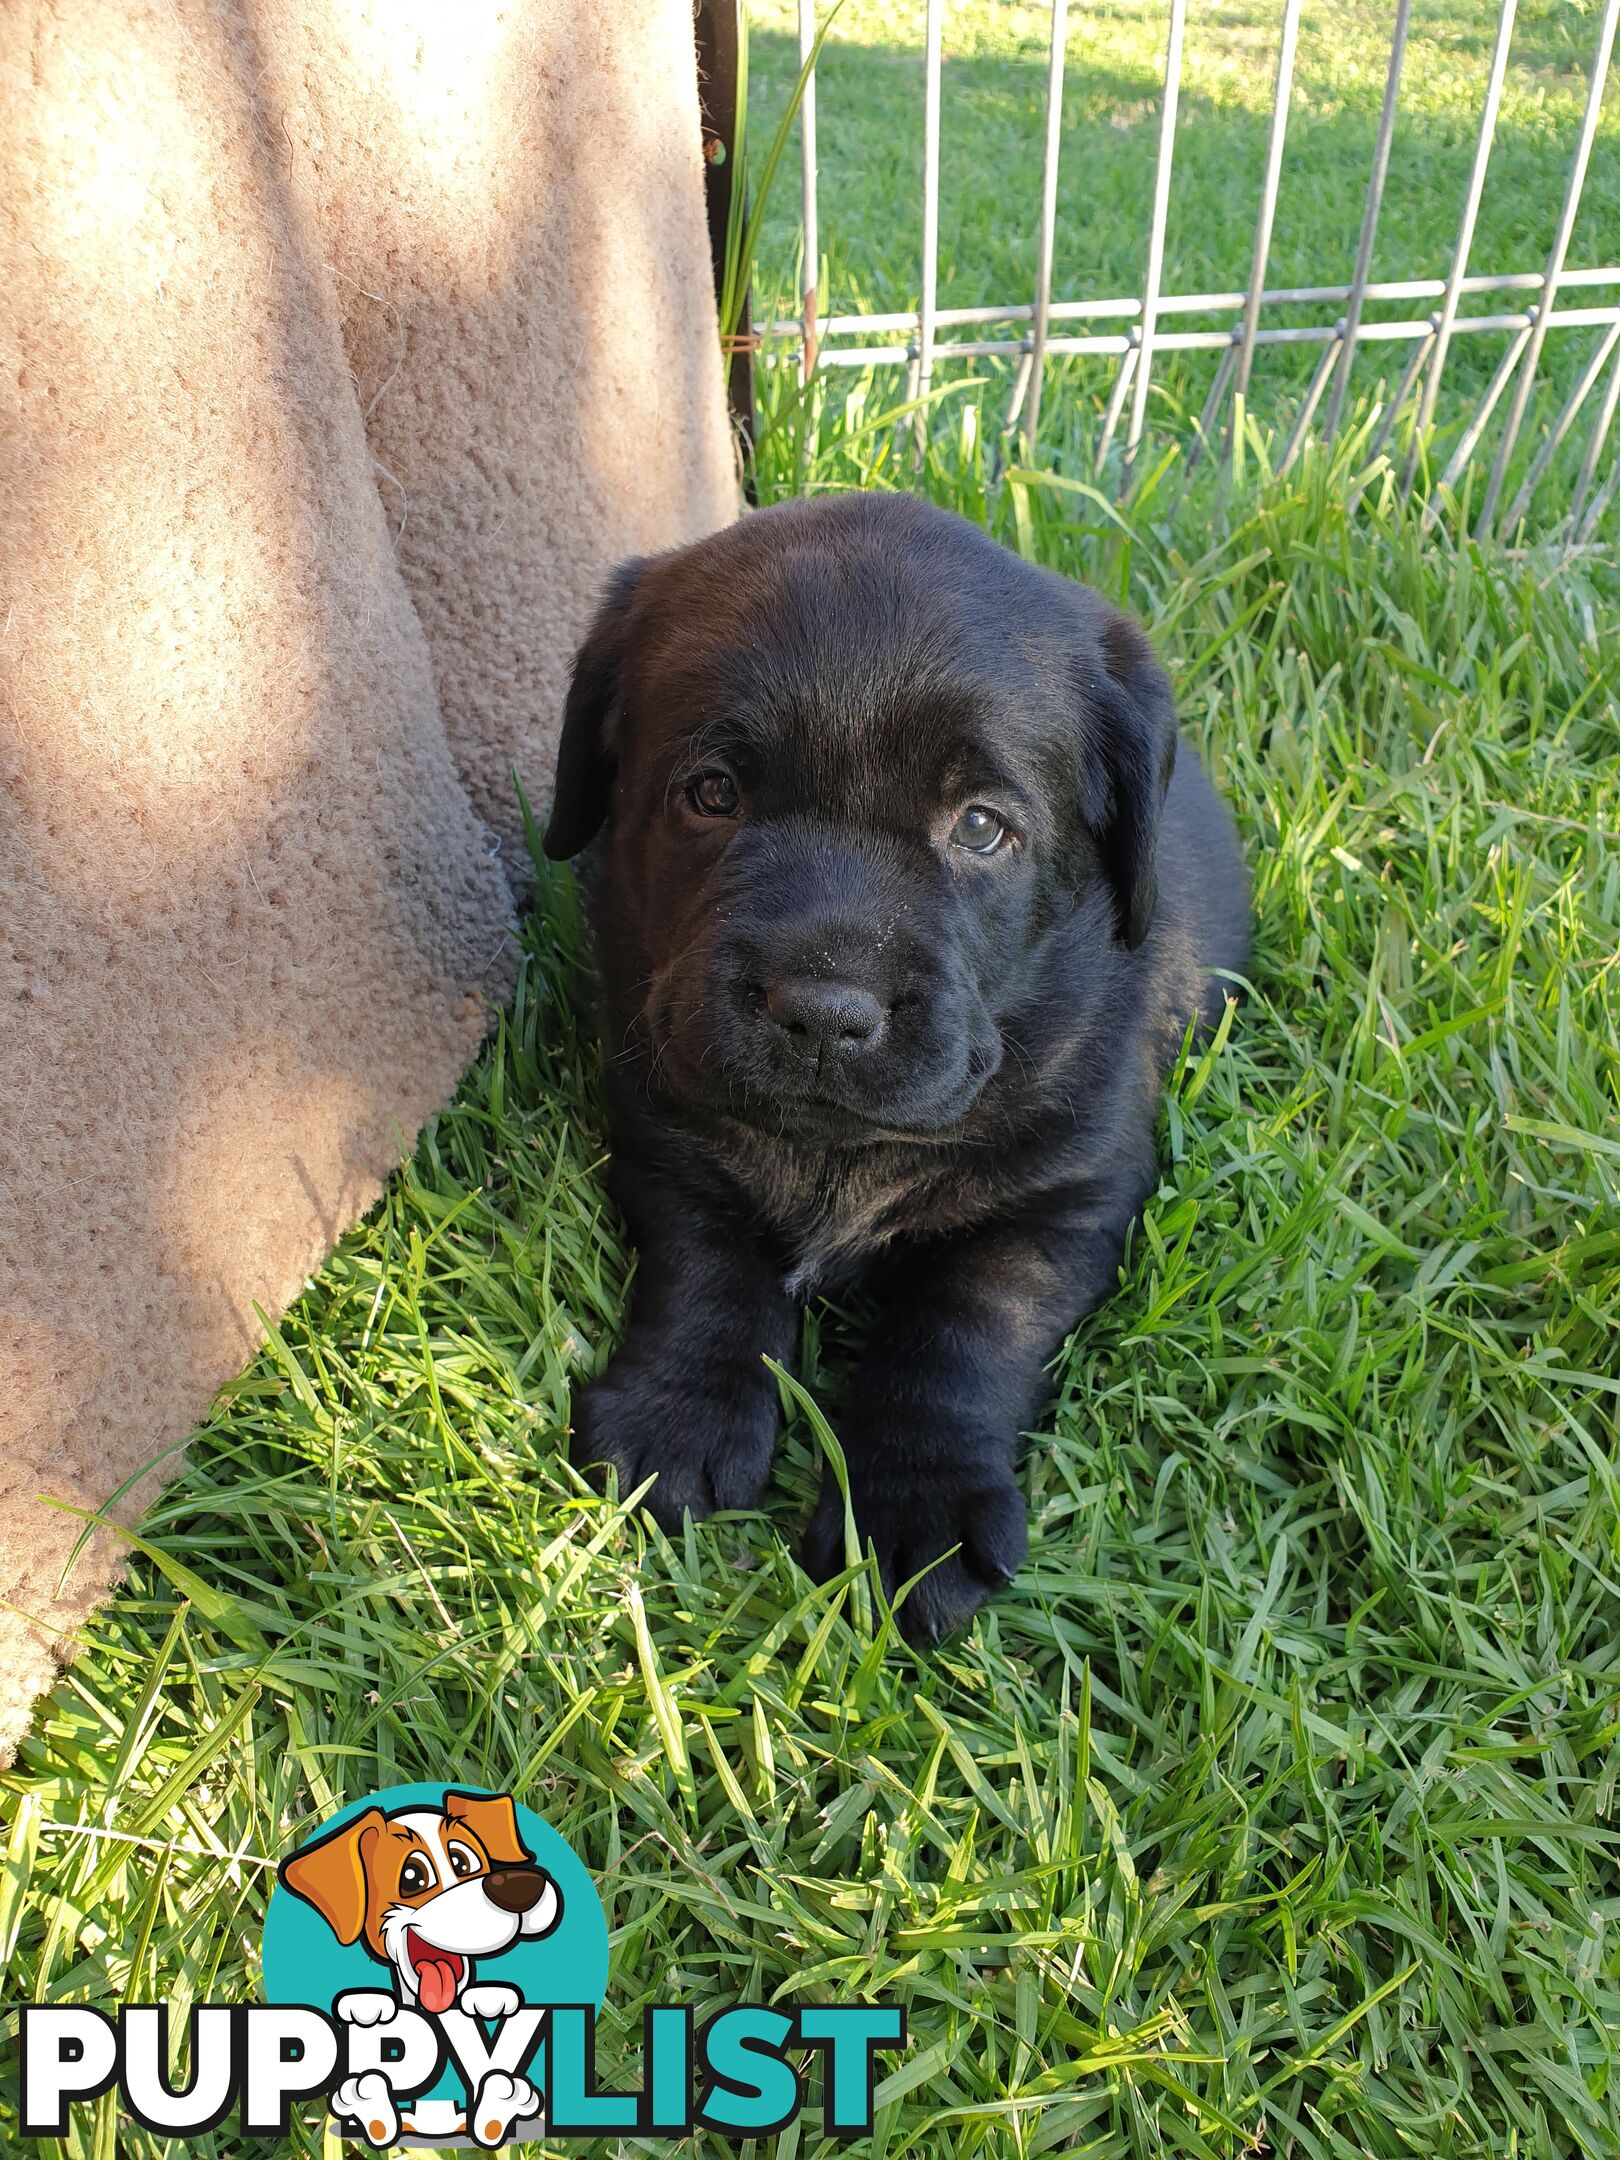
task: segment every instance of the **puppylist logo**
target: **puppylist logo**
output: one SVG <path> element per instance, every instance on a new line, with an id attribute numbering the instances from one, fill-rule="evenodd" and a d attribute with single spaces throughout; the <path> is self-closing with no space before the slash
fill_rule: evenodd
<path id="1" fill-rule="evenodd" d="M 783 2013 L 758 2005 L 727 2006 L 698 2026 L 689 2006 L 656 2004 L 644 2013 L 641 2090 L 600 2091 L 595 2074 L 595 2022 L 606 1994 L 608 1924 L 589 1874 L 564 1837 L 509 1795 L 422 1783 L 392 1788 L 343 1809 L 280 1865 L 263 1933 L 263 2006 L 195 2005 L 188 2014 L 188 2083 L 171 2084 L 168 2006 L 128 2004 L 115 2019 L 84 2005 L 29 2005 L 21 2011 L 21 2129 L 26 2136 L 65 2136 L 71 2108 L 118 2085 L 123 2110 L 142 2126 L 178 2138 L 216 2128 L 234 2109 L 243 2134 L 287 2136 L 293 2107 L 324 2095 L 341 2135 L 379 2150 L 424 2143 L 496 2148 L 516 2138 L 585 2139 L 620 2133 L 687 2135 L 697 2127 L 742 2138 L 780 2132 L 798 2116 L 804 2096 L 796 2057 L 811 2049 L 823 2056 L 823 2127 L 834 2137 L 871 2134 L 877 2053 L 904 2045 L 904 2016 L 896 2005 L 820 2005 Z"/>

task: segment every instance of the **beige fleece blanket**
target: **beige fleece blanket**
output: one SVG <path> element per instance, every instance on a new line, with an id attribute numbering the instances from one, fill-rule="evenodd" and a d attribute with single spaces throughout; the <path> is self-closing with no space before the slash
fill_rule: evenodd
<path id="1" fill-rule="evenodd" d="M 568 655 L 607 564 L 711 529 L 736 507 L 705 240 L 690 0 L 456 0 L 8 0 L 0 32 L 0 1752 L 114 1573 L 121 1543 L 105 1533 L 60 1581 L 79 1523 L 41 1496 L 83 1507 L 132 1518 L 176 1463 L 172 1451 L 260 1339 L 254 1308 L 280 1310 L 454 1087 L 510 977 L 512 885 L 523 876 L 510 770 L 543 798 Z"/>

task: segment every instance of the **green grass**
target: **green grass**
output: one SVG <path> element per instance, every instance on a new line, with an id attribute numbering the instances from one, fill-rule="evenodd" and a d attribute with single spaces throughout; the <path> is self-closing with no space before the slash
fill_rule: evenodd
<path id="1" fill-rule="evenodd" d="M 1063 474 L 1089 421 L 1083 397 L 1053 401 L 1055 473 L 990 482 L 973 394 L 946 399 L 919 474 L 869 386 L 792 399 L 780 383 L 762 427 L 760 493 L 916 484 L 1034 557 L 1110 589 L 1151 620 L 1256 866 L 1254 985 L 1225 1044 L 1176 1072 L 1164 1116 L 1163 1173 L 1116 1298 L 1073 1335 L 1026 1462 L 1032 1557 L 1013 1589 L 937 1657 L 915 1659 L 852 1584 L 815 1589 L 792 1559 L 820 1469 L 812 1418 L 794 1402 L 768 1506 L 669 1540 L 580 1486 L 564 1463 L 568 1386 L 608 1356 L 630 1264 L 597 1182 L 603 1147 L 578 914 L 566 876 L 546 879 L 515 1001 L 460 1093 L 214 1413 L 1 1788 L 0 2000 L 253 1999 L 261 1912 L 275 1860 L 337 1802 L 416 1776 L 510 1787 L 571 1838 L 601 1885 L 613 1935 L 604 2071 L 633 2066 L 644 2002 L 899 1997 L 912 2043 L 881 2084 L 874 2154 L 1204 2159 L 1611 2159 L 1620 2146 L 1620 1041 L 1620 596 L 1604 563 L 1494 558 L 1423 536 L 1352 442 L 1233 496 L 1151 466 L 1123 513 Z M 816 1308 L 798 1370 L 833 1425 L 861 1315 Z M 155 2160 L 166 2148 L 101 2102 L 47 2158 Z M 229 2128 L 182 2150 L 235 2159 L 249 2149 Z M 813 2114 L 775 2160 L 823 2151 Z M 289 2150 L 320 2153 L 320 2125 L 300 2118 Z"/>
<path id="2" fill-rule="evenodd" d="M 923 82 L 921 0 L 842 0 L 817 78 L 824 312 L 915 309 L 920 284 Z M 945 10 L 942 81 L 939 305 L 1029 302 L 1035 284 L 1050 11 L 1036 0 L 957 0 Z M 1168 22 L 1167 0 L 1102 0 L 1070 9 L 1053 289 L 1059 300 L 1140 294 L 1144 275 Z M 1247 285 L 1273 93 L 1282 0 L 1230 0 L 1189 12 L 1164 275 L 1166 292 L 1238 290 Z M 1304 12 L 1268 283 L 1274 286 L 1349 282 L 1387 68 L 1392 0 L 1345 0 Z M 1444 278 L 1450 266 L 1490 60 L 1497 0 L 1416 0 L 1372 276 Z M 1523 0 L 1471 261 L 1478 274 L 1542 270 L 1551 246 L 1597 40 L 1599 9 L 1588 0 Z M 761 152 L 798 72 L 794 0 L 750 0 L 750 135 Z M 1570 250 L 1570 267 L 1612 263 L 1620 228 L 1620 98 L 1610 92 Z M 765 216 L 760 293 L 794 313 L 801 234 L 797 134 Z M 1455 340 L 1439 417 L 1459 422 L 1504 355 L 1507 334 L 1480 333 Z M 1250 404 L 1285 418 L 1321 353 L 1314 347 L 1260 352 Z M 1155 367 L 1159 422 L 1199 413 L 1216 356 L 1163 355 Z M 1603 333 L 1579 329 L 1550 336 L 1529 434 L 1553 411 Z M 1085 358 L 1052 364 L 1071 397 L 1101 412 L 1118 362 Z M 1359 395 L 1400 377 L 1410 346 L 1364 346 L 1353 379 Z M 1432 303 L 1369 303 L 1369 320 L 1422 316 Z M 1278 311 L 1267 323 L 1331 324 L 1338 309 Z M 1502 312 L 1510 298 L 1466 301 L 1464 312 Z M 1224 328 L 1231 316 L 1183 320 L 1177 327 Z M 999 407 L 1006 405 L 1006 363 L 995 361 Z M 1608 290 L 1567 299 L 1565 305 L 1605 304 Z"/>
<path id="3" fill-rule="evenodd" d="M 671 1542 L 578 1487 L 562 1462 L 568 1383 L 608 1354 L 628 1264 L 595 1178 L 602 1148 L 571 886 L 548 885 L 515 1003 L 460 1095 L 215 1413 L 6 1783 L 13 1849 L 0 1906 L 5 1998 L 250 1997 L 271 1864 L 332 1802 L 419 1775 L 511 1786 L 571 1837 L 602 1884 L 613 1928 L 610 2064 L 652 1995 L 790 2002 L 872 1992 L 905 2000 L 913 2044 L 881 2089 L 879 2154 L 1612 2155 L 1620 2144 L 1620 1884 L 1614 1804 L 1620 1710 L 1620 1244 L 1615 922 L 1620 919 L 1615 600 L 1576 574 L 1442 553 L 1373 492 L 1352 525 L 1320 459 L 1265 489 L 1212 547 L 1195 502 L 1166 528 L 1150 490 L 1126 522 L 1065 485 L 1016 476 L 987 501 L 980 451 L 962 420 L 935 441 L 924 483 L 1041 559 L 1089 575 L 1150 615 L 1241 821 L 1258 877 L 1254 989 L 1225 1048 L 1177 1073 L 1165 1119 L 1164 1172 L 1118 1298 L 1074 1335 L 1028 1464 L 1033 1554 L 1015 1589 L 937 1658 L 917 1662 L 843 1590 L 814 1590 L 791 1558 L 818 1469 L 806 1418 L 793 1414 L 768 1508 Z M 885 480 L 893 435 L 832 409 L 812 443 L 769 433 L 763 489 Z M 834 1418 L 853 1322 L 821 1309 L 806 1324 L 802 1373 Z M 66 2144 L 75 2155 L 158 2152 L 102 2104 Z"/>

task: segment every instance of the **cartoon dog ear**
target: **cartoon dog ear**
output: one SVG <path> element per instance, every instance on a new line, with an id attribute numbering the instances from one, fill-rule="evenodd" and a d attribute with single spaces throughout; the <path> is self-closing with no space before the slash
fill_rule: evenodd
<path id="1" fill-rule="evenodd" d="M 1094 649 L 1102 665 L 1087 664 L 1081 683 L 1087 733 L 1086 763 L 1081 782 L 1082 811 L 1113 895 L 1116 935 L 1128 950 L 1140 945 L 1151 926 L 1157 902 L 1155 859 L 1161 812 L 1175 762 L 1177 735 L 1173 695 L 1169 679 L 1140 627 L 1122 614 L 1107 609 L 1098 628 Z"/>
<path id="2" fill-rule="evenodd" d="M 386 1820 L 380 1810 L 374 1807 L 285 1859 L 278 1869 L 278 1878 L 287 1889 L 313 1906 L 322 1915 L 341 1944 L 352 1945 L 363 1932 L 368 1904 L 366 1862 L 370 1849 Z"/>
<path id="3" fill-rule="evenodd" d="M 606 821 L 615 769 L 612 736 L 622 689 L 621 674 L 628 647 L 628 610 L 647 564 L 634 558 L 615 569 L 575 659 L 559 748 L 551 812 L 543 844 L 546 857 L 557 862 L 576 856 Z"/>
<path id="4" fill-rule="evenodd" d="M 514 1805 L 509 1795 L 492 1796 L 447 1790 L 444 1799 L 444 1811 L 451 1820 L 464 1823 L 476 1837 L 495 1867 L 509 1867 L 532 1861 L 533 1857 L 523 1844 L 517 1828 Z"/>

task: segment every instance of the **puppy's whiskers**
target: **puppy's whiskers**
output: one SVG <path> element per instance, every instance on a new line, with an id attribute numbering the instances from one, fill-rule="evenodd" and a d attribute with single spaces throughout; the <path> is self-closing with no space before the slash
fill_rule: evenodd
<path id="1" fill-rule="evenodd" d="M 1009 1031 L 1002 1029 L 1001 1039 L 1006 1049 L 1012 1053 L 1027 1080 L 1033 1081 L 1039 1077 L 1039 1065 L 1033 1055 Z"/>

